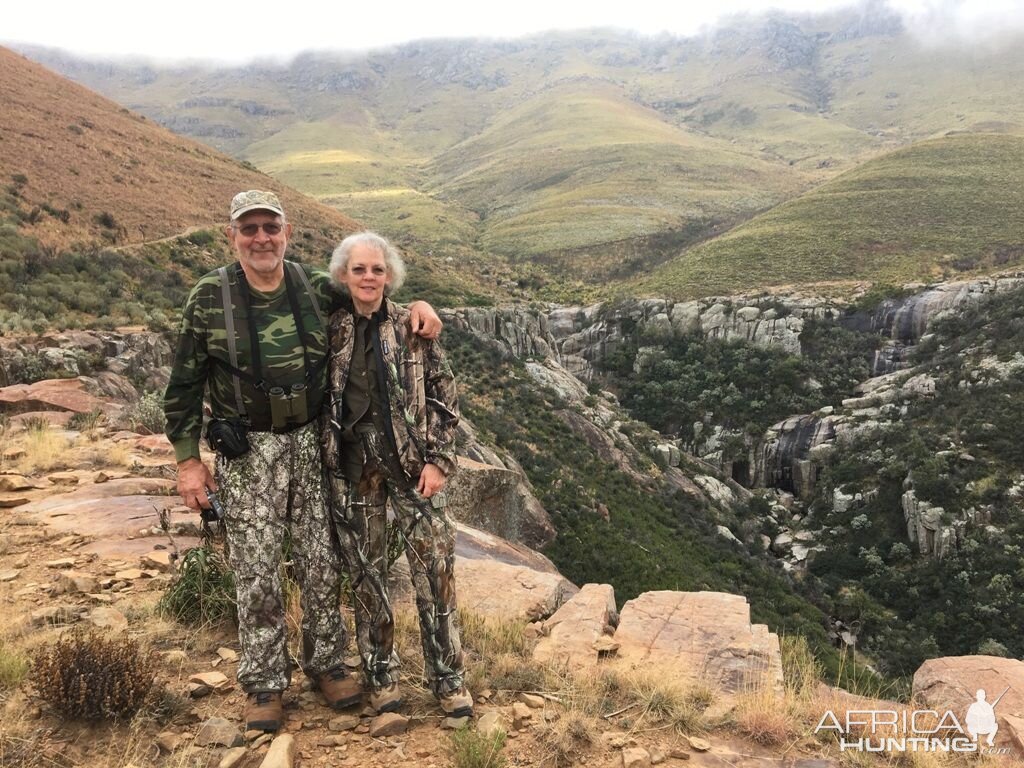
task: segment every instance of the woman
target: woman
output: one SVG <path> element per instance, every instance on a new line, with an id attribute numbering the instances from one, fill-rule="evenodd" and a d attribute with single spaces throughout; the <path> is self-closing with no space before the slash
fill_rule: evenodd
<path id="1" fill-rule="evenodd" d="M 330 474 L 332 515 L 338 534 L 343 558 L 352 577 L 358 645 L 370 694 L 370 703 L 378 712 L 395 711 L 401 704 L 398 663 L 393 651 L 394 618 L 387 591 L 386 503 L 390 499 L 396 511 L 415 588 L 427 682 L 448 716 L 471 716 L 473 702 L 463 683 L 463 658 L 457 625 L 454 577 L 454 528 L 446 516 L 443 489 L 455 467 L 454 438 L 458 409 L 454 379 L 438 343 L 417 338 L 409 330 L 409 313 L 385 297 L 404 281 L 405 266 L 394 248 L 383 238 L 369 231 L 348 236 L 334 251 L 329 270 L 335 284 L 348 293 L 352 305 L 331 315 L 329 382 L 331 390 L 323 433 L 325 463 Z"/>

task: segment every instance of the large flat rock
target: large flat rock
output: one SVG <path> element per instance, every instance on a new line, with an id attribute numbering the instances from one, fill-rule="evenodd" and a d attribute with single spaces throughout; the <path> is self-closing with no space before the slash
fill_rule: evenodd
<path id="1" fill-rule="evenodd" d="M 457 524 L 455 570 L 458 607 L 486 616 L 532 621 L 550 616 L 567 600 L 577 592 L 577 588 L 560 574 L 550 560 L 522 545 L 507 542 L 492 534 L 461 524 Z M 394 602 L 409 605 L 414 603 L 407 561 L 403 555 L 393 566 L 389 582 L 390 591 Z"/>
<path id="2" fill-rule="evenodd" d="M 764 626 L 751 624 L 749 605 L 744 597 L 725 593 L 657 591 L 645 593 L 624 605 L 614 639 L 619 645 L 618 658 L 638 668 L 662 665 L 694 680 L 702 680 L 727 693 L 735 693 L 756 685 L 767 685 L 778 690 L 782 682 L 781 652 L 778 637 Z"/>
<path id="3" fill-rule="evenodd" d="M 99 410 L 105 413 L 119 410 L 117 406 L 86 391 L 88 384 L 82 376 L 78 378 L 45 380 L 29 384 L 19 384 L 0 388 L 0 412 L 14 414 L 30 411 L 42 411 L 53 410 L 83 413 Z"/>
<path id="4" fill-rule="evenodd" d="M 152 549 L 152 540 L 147 543 L 129 543 L 129 537 L 137 536 L 140 531 L 159 524 L 159 511 L 181 505 L 181 499 L 172 495 L 176 483 L 170 479 L 133 477 L 83 485 L 69 492 L 49 496 L 21 507 L 18 511 L 32 516 L 57 532 L 71 532 L 94 537 L 95 551 L 104 555 L 139 553 Z M 197 515 L 177 513 L 171 513 L 171 525 L 196 520 Z"/>
<path id="5" fill-rule="evenodd" d="M 539 641 L 534 651 L 534 658 L 539 661 L 565 667 L 584 668 L 595 665 L 599 656 L 595 643 L 609 634 L 617 619 L 614 591 L 610 584 L 586 584 L 567 602 L 544 623 L 545 635 Z"/>

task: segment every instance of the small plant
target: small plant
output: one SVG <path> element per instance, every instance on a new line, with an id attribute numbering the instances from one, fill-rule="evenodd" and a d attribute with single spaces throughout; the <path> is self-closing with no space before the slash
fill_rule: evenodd
<path id="1" fill-rule="evenodd" d="M 43 415 L 30 415 L 23 420 L 23 425 L 29 433 L 39 433 L 48 431 L 50 428 L 50 423 Z"/>
<path id="2" fill-rule="evenodd" d="M 164 432 L 166 423 L 163 408 L 162 398 L 159 392 L 145 393 L 141 398 L 126 409 L 125 416 L 131 429 L 142 434 L 160 434 Z"/>
<path id="3" fill-rule="evenodd" d="M 0 640 L 0 691 L 6 691 L 16 688 L 21 682 L 27 673 L 29 666 L 28 660 L 20 653 L 12 649 Z"/>
<path id="4" fill-rule="evenodd" d="M 32 685 L 35 692 L 53 709 L 66 717 L 88 720 L 115 719 L 133 715 L 143 707 L 153 689 L 155 666 L 152 656 L 141 651 L 137 642 L 127 637 L 108 638 L 96 633 L 76 631 L 39 650 L 32 663 Z"/>
<path id="5" fill-rule="evenodd" d="M 581 757 L 596 741 L 596 731 L 593 719 L 576 710 L 569 710 L 562 716 L 553 721 L 542 724 L 537 730 L 538 739 L 543 743 L 545 752 L 544 764 L 549 762 L 558 768 L 565 768 L 571 765 L 582 763 Z"/>
<path id="6" fill-rule="evenodd" d="M 507 764 L 507 760 L 501 752 L 506 740 L 506 733 L 499 729 L 489 736 L 464 726 L 452 732 L 449 750 L 454 768 L 504 768 Z"/>
<path id="7" fill-rule="evenodd" d="M 88 412 L 73 414 L 67 423 L 70 430 L 81 432 L 88 432 L 98 427 L 103 418 L 102 410 L 94 409 Z"/>
<path id="8" fill-rule="evenodd" d="M 181 559 L 178 575 L 158 602 L 158 611 L 180 622 L 192 625 L 214 624 L 236 619 L 236 607 L 234 579 L 219 553 L 211 548 L 204 546 L 187 550 Z"/>

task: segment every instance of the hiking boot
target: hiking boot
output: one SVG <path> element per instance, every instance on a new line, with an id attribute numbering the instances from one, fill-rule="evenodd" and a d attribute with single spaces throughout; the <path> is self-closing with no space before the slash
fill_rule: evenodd
<path id="1" fill-rule="evenodd" d="M 399 709 L 402 703 L 402 696 L 397 683 L 392 683 L 389 687 L 371 691 L 369 698 L 370 706 L 378 713 L 393 712 Z"/>
<path id="2" fill-rule="evenodd" d="M 335 709 L 344 709 L 360 703 L 362 699 L 362 689 L 360 683 L 343 668 L 336 668 L 318 676 L 317 683 L 319 688 L 329 706 Z"/>
<path id="3" fill-rule="evenodd" d="M 283 714 L 282 693 L 274 691 L 264 691 L 247 694 L 243 717 L 246 730 L 260 730 L 268 732 L 275 732 L 280 728 Z"/>
<path id="4" fill-rule="evenodd" d="M 456 718 L 469 717 L 473 716 L 473 698 L 466 687 L 462 686 L 460 689 L 445 695 L 439 698 L 441 708 L 448 717 Z"/>

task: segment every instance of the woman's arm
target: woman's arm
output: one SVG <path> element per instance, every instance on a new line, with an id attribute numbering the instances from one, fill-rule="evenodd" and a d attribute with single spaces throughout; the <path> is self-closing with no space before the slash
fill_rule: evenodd
<path id="1" fill-rule="evenodd" d="M 428 465 L 434 465 L 446 476 L 450 476 L 456 469 L 455 435 L 459 417 L 458 397 L 454 376 L 441 347 L 437 340 L 425 343 L 424 378 L 426 417 L 426 440 L 424 460 Z"/>

